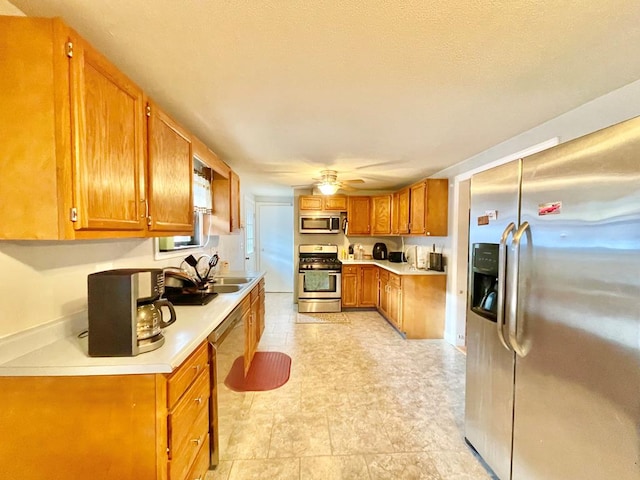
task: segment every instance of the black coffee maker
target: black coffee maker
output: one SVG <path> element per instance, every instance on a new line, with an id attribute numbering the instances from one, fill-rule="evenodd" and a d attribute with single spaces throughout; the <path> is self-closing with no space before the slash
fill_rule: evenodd
<path id="1" fill-rule="evenodd" d="M 383 243 L 375 243 L 373 249 L 372 253 L 373 259 L 380 260 L 387 260 L 388 258 L 387 246 Z"/>
<path id="2" fill-rule="evenodd" d="M 168 300 L 160 298 L 164 292 L 164 274 L 163 269 L 119 269 L 93 273 L 88 276 L 88 352 L 90 356 L 102 357 L 121 356 L 133 356 L 159 348 L 165 340 L 161 330 L 175 321 L 176 315 L 173 306 Z M 167 307 L 171 313 L 170 319 L 164 322 L 161 307 Z"/>

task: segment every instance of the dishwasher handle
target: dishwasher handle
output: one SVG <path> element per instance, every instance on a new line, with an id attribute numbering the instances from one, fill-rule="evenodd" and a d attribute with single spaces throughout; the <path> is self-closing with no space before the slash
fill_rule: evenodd
<path id="1" fill-rule="evenodd" d="M 242 319 L 242 314 L 241 307 L 237 306 L 227 317 L 224 321 L 209 334 L 208 339 L 209 343 L 213 345 L 217 345 L 221 343 L 226 337 L 237 325 L 241 323 Z"/>

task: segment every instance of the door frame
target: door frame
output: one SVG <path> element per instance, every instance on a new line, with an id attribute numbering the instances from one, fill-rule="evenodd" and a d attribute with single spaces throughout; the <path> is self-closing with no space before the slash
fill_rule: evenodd
<path id="1" fill-rule="evenodd" d="M 466 315 L 461 318 L 458 314 L 464 303 L 465 312 L 468 298 L 468 281 L 464 282 L 465 290 L 458 291 L 458 276 L 457 272 L 461 261 L 467 265 L 465 271 L 468 273 L 468 257 L 462 258 L 456 254 L 462 243 L 466 243 L 468 249 L 469 229 L 467 224 L 466 231 L 466 238 L 463 237 L 465 229 L 459 227 L 456 222 L 462 209 L 470 210 L 470 195 L 468 196 L 469 202 L 464 201 L 466 197 L 461 194 L 460 184 L 469 179 L 475 174 L 539 152 L 555 146 L 561 142 L 558 136 L 550 139 L 483 165 L 459 174 L 454 177 L 453 212 L 452 217 L 456 226 L 453 230 L 452 244 L 451 248 L 453 260 L 451 267 L 447 269 L 449 278 L 448 297 L 451 301 L 447 302 L 445 326 L 445 339 L 450 343 L 458 347 L 464 347 L 466 343 Z"/>

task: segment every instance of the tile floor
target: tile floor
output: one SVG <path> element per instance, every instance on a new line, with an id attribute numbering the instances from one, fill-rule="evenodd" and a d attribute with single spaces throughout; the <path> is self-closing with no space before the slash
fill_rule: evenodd
<path id="1" fill-rule="evenodd" d="M 221 465 L 207 475 L 207 480 L 275 479 L 323 480 L 394 479 L 472 480 L 492 478 L 464 442 L 463 435 L 465 357 L 459 350 L 441 340 L 403 340 L 377 312 L 348 312 L 349 324 L 295 324 L 297 306 L 292 303 L 292 294 L 266 294 L 266 328 L 258 350 L 280 351 L 292 356 L 291 377 L 284 386 L 273 391 L 239 393 L 223 390 L 218 398 L 230 405 L 225 414 L 237 417 L 233 431 L 224 431 L 225 417 L 220 417 Z"/>

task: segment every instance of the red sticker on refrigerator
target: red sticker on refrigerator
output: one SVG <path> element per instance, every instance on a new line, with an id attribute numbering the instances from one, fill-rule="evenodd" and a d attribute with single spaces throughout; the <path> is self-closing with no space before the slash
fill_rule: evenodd
<path id="1" fill-rule="evenodd" d="M 559 202 L 553 202 L 541 204 L 538 205 L 538 215 L 541 216 L 553 214 L 557 214 L 561 213 L 562 202 L 558 201 Z"/>

